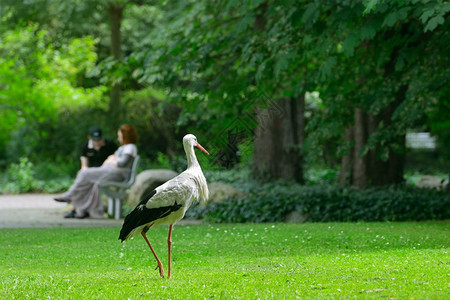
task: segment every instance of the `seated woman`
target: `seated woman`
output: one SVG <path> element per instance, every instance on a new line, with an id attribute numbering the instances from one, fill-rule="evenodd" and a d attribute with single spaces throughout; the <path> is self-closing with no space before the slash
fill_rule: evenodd
<path id="1" fill-rule="evenodd" d="M 79 171 L 73 184 L 68 191 L 55 200 L 59 202 L 70 202 L 74 209 L 70 211 L 63 217 L 68 218 L 85 218 L 91 216 L 101 217 L 104 213 L 103 204 L 101 200 L 98 184 L 104 181 L 123 181 L 130 171 L 133 161 L 137 154 L 137 149 L 136 144 L 138 140 L 138 135 L 133 125 L 124 124 L 117 131 L 118 140 L 121 145 L 114 154 L 109 156 L 100 167 L 95 167 L 84 169 Z"/>

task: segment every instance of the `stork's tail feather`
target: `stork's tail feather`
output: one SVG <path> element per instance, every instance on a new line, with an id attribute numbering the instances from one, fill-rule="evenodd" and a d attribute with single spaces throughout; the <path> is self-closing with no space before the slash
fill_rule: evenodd
<path id="1" fill-rule="evenodd" d="M 171 213 L 180 209 L 182 205 L 175 202 L 174 205 L 156 208 L 148 208 L 141 204 L 136 207 L 131 213 L 126 216 L 124 223 L 120 232 L 119 238 L 122 242 L 130 237 L 130 233 L 135 229 L 143 225 L 148 224 L 159 219 L 163 218 L 167 216 Z"/>

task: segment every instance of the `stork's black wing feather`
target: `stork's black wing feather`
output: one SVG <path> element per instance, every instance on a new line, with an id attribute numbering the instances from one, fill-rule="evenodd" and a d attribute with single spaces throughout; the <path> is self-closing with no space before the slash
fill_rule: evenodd
<path id="1" fill-rule="evenodd" d="M 133 230 L 138 227 L 159 219 L 163 218 L 167 216 L 172 212 L 176 211 L 182 207 L 182 205 L 176 203 L 173 205 L 155 208 L 148 208 L 144 206 L 148 201 L 156 192 L 154 189 L 151 194 L 144 199 L 132 212 L 127 215 L 124 221 L 122 228 L 120 232 L 119 239 L 123 242 L 131 232 Z"/>
<path id="2" fill-rule="evenodd" d="M 156 189 L 154 189 L 150 194 L 143 198 L 139 204 L 137 205 L 135 209 L 141 205 L 145 205 L 156 193 Z"/>

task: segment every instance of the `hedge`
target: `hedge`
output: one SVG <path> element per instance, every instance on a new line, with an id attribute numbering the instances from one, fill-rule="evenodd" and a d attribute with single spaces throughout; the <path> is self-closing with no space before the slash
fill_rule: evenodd
<path id="1" fill-rule="evenodd" d="M 441 220 L 450 218 L 450 196 L 443 192 L 404 185 L 373 188 L 364 190 L 330 185 L 317 186 L 281 185 L 274 183 L 252 188 L 245 197 L 227 199 L 221 203 L 210 203 L 205 206 L 199 205 L 191 208 L 187 214 L 187 218 L 203 219 L 213 222 L 257 222 L 283 222 L 288 214 L 295 211 L 301 214 L 306 221 L 315 222 L 403 221 Z"/>

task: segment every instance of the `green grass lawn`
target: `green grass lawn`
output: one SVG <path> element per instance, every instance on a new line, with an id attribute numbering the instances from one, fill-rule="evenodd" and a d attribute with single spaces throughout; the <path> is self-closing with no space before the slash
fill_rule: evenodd
<path id="1" fill-rule="evenodd" d="M 210 299 L 242 299 L 351 298 L 444 299 L 449 297 L 449 222 L 427 222 L 423 223 L 352 223 L 264 224 L 232 224 L 185 226 L 174 226 L 172 279 L 163 279 L 155 269 L 156 263 L 144 240 L 140 237 L 121 244 L 117 239 L 120 228 L 58 229 L 0 229 L 0 299 Z M 167 227 L 151 228 L 148 235 L 167 269 Z"/>

